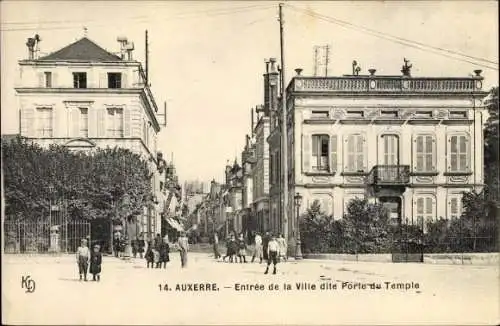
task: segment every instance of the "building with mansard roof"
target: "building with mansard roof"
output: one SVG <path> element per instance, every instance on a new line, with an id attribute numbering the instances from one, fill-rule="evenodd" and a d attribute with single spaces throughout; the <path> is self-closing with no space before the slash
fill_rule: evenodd
<path id="1" fill-rule="evenodd" d="M 406 59 L 400 76 L 378 76 L 373 68 L 368 75 L 357 75 L 358 70 L 353 67 L 353 74 L 336 77 L 302 77 L 300 68 L 287 86 L 288 165 L 289 169 L 288 227 L 290 239 L 296 235 L 297 220 L 294 204 L 294 194 L 299 193 L 304 197 L 300 211 L 304 212 L 315 200 L 319 201 L 323 210 L 337 219 L 344 215 L 349 201 L 355 198 L 366 198 L 372 202 L 383 203 L 393 221 L 417 224 L 425 228 L 425 221 L 430 219 L 458 217 L 461 213 L 461 199 L 463 191 L 480 190 L 483 185 L 483 125 L 486 111 L 482 100 L 488 95 L 482 88 L 481 70 L 476 70 L 474 76 L 461 78 L 419 77 L 411 76 L 411 67 Z M 283 221 L 279 221 L 282 209 L 279 177 L 271 177 L 271 207 L 276 207 L 279 211 L 271 216 L 271 224 L 277 232 L 283 231 Z M 271 115 L 270 151 L 279 153 L 281 133 L 279 116 Z M 271 160 L 272 175 L 281 176 L 281 163 Z"/>
<path id="2" fill-rule="evenodd" d="M 157 166 L 163 164 L 161 157 L 157 156 L 158 134 L 162 126 L 159 112 L 141 63 L 133 59 L 133 45 L 124 38 L 117 38 L 121 46 L 119 54 L 110 53 L 85 36 L 81 39 L 59 50 L 45 56 L 38 56 L 37 47 L 40 40 L 38 36 L 27 41 L 28 58 L 19 61 L 19 74 L 16 83 L 16 90 L 20 115 L 20 135 L 43 146 L 54 144 L 64 145 L 73 150 L 91 150 L 97 147 L 119 147 L 131 150 L 148 160 L 153 176 L 153 189 L 157 195 L 151 207 L 146 207 L 142 226 L 150 235 L 159 232 L 159 214 L 164 193 L 160 190 L 160 182 Z"/>

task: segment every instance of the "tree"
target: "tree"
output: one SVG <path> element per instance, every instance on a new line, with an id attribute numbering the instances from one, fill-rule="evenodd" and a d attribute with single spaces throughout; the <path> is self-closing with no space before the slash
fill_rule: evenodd
<path id="1" fill-rule="evenodd" d="M 140 156 L 125 149 L 117 148 L 98 149 L 93 153 L 72 152 L 63 146 L 52 145 L 47 149 L 43 149 L 39 146 L 24 139 L 18 138 L 9 142 L 2 142 L 3 160 L 5 179 L 6 216 L 12 219 L 34 219 L 47 216 L 50 201 L 63 201 L 67 204 L 69 216 L 76 219 L 94 219 L 99 218 L 122 219 L 141 213 L 144 206 L 153 201 L 150 177 L 147 164 Z"/>
<path id="2" fill-rule="evenodd" d="M 484 159 L 486 191 L 486 195 L 488 199 L 494 201 L 494 202 L 498 208 L 499 202 L 499 153 L 499 87 L 493 87 L 485 103 L 486 104 L 489 116 L 484 129 Z"/>

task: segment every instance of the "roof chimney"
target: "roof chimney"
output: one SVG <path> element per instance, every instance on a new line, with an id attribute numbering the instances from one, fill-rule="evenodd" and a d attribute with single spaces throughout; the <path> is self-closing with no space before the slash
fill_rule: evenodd
<path id="1" fill-rule="evenodd" d="M 28 38 L 27 41 L 26 46 L 28 47 L 29 55 L 28 59 L 31 60 L 35 59 L 34 58 L 34 53 L 35 39 L 33 38 Z"/>
<path id="2" fill-rule="evenodd" d="M 276 58 L 271 58 L 269 59 L 271 64 L 270 71 L 272 72 L 276 72 L 276 68 L 275 64 L 276 62 Z"/>

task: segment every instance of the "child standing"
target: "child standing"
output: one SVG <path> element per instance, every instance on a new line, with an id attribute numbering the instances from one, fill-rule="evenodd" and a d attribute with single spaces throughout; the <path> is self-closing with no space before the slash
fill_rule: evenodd
<path id="1" fill-rule="evenodd" d="M 90 259 L 90 272 L 93 276 L 93 281 L 100 281 L 100 277 L 102 260 L 102 255 L 100 251 L 100 246 L 96 244 L 94 247 L 94 249 L 91 254 Z"/>
<path id="2" fill-rule="evenodd" d="M 81 240 L 81 245 L 78 247 L 76 255 L 77 262 L 79 270 L 80 281 L 82 281 L 82 276 L 84 276 L 84 281 L 87 281 L 87 276 L 88 264 L 90 256 L 89 249 L 87 246 L 87 242 L 86 238 Z"/>
<path id="3" fill-rule="evenodd" d="M 247 247 L 243 234 L 240 234 L 239 240 L 238 243 L 238 256 L 241 264 L 242 262 L 246 263 L 246 251 Z"/>
<path id="4" fill-rule="evenodd" d="M 267 274 L 271 263 L 272 262 L 274 267 L 273 272 L 275 275 L 277 271 L 276 266 L 278 262 L 279 249 L 279 245 L 277 241 L 275 236 L 273 235 L 270 240 L 267 247 L 268 255 L 267 266 L 264 274 Z"/>

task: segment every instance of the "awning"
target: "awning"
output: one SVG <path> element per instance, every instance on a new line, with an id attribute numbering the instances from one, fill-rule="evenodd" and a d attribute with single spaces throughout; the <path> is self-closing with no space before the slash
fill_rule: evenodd
<path id="1" fill-rule="evenodd" d="M 167 222 L 175 229 L 180 232 L 184 231 L 184 228 L 176 220 L 171 218 L 166 218 Z"/>

